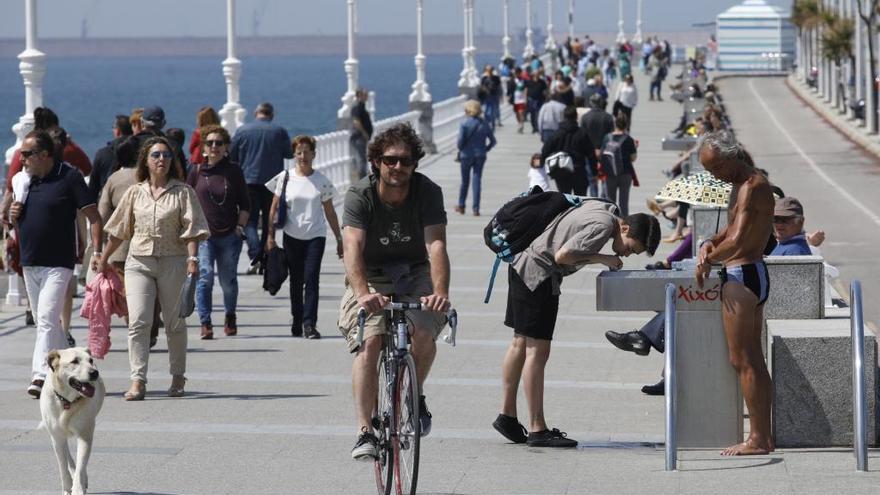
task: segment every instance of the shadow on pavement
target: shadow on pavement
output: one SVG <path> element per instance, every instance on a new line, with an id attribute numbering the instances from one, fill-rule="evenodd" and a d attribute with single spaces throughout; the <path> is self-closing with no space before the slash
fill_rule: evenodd
<path id="1" fill-rule="evenodd" d="M 183 400 L 209 399 L 258 400 L 298 399 L 328 397 L 324 394 L 239 394 L 192 391 L 187 390 L 182 398 Z M 163 389 L 158 390 L 146 392 L 146 400 L 180 400 L 181 398 L 176 398 L 168 397 L 167 392 Z M 122 397 L 124 392 L 111 392 L 106 394 L 106 397 Z"/>

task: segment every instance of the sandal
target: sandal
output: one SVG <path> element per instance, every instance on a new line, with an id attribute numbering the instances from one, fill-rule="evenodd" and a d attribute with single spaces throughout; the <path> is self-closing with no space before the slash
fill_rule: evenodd
<path id="1" fill-rule="evenodd" d="M 170 387 L 168 390 L 168 397 L 182 397 L 184 394 L 184 389 L 186 378 L 182 375 L 174 375 L 172 378 L 172 382 Z"/>
<path id="2" fill-rule="evenodd" d="M 123 394 L 124 401 L 140 401 L 144 400 L 146 391 L 145 388 L 145 384 L 140 381 L 137 380 L 133 381 L 129 390 Z"/>

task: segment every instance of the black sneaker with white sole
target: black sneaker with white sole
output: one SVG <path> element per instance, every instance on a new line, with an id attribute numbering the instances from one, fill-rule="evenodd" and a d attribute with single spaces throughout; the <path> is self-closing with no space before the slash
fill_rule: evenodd
<path id="1" fill-rule="evenodd" d="M 366 428 L 363 428 L 361 433 L 358 437 L 357 441 L 351 452 L 352 458 L 355 460 L 371 461 L 378 458 L 378 440 L 376 436 L 366 431 Z"/>
<path id="2" fill-rule="evenodd" d="M 554 429 L 528 433 L 527 445 L 531 447 L 546 447 L 567 448 L 576 447 L 579 443 L 572 439 L 567 438 L 567 434 L 554 427 Z"/>

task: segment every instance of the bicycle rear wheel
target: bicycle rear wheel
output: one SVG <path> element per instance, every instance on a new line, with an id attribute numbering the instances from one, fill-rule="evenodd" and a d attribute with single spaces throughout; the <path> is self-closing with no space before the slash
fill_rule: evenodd
<path id="1" fill-rule="evenodd" d="M 373 424 L 378 440 L 378 456 L 375 462 L 375 476 L 378 495 L 390 495 L 393 487 L 392 481 L 394 473 L 392 460 L 393 456 L 393 451 L 390 440 L 392 417 L 392 391 L 388 376 L 390 364 L 383 349 L 378 364 L 378 387 L 376 415 L 373 420 Z"/>
<path id="2" fill-rule="evenodd" d="M 419 417 L 419 398 L 420 394 L 415 365 L 412 357 L 408 353 L 399 365 L 394 396 L 394 416 L 392 437 L 394 473 L 395 477 L 395 487 L 397 495 L 408 495 L 416 493 L 418 474 L 419 455 L 421 431 Z"/>

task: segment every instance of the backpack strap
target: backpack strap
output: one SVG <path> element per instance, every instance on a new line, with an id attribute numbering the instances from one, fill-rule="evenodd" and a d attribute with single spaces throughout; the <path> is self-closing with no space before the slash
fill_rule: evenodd
<path id="1" fill-rule="evenodd" d="M 491 271 L 489 283 L 487 289 L 486 295 L 484 299 L 484 303 L 488 305 L 494 285 L 498 269 L 500 265 L 501 259 L 500 254 L 495 260 Z"/>

